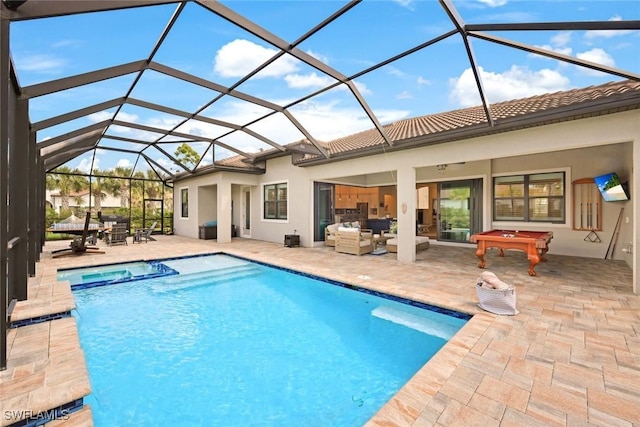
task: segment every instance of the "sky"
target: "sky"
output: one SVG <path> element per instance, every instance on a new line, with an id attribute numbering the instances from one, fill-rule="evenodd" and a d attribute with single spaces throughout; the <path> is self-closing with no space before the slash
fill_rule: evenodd
<path id="1" fill-rule="evenodd" d="M 287 43 L 292 44 L 344 77 L 355 77 L 355 87 L 381 124 L 480 104 L 480 98 L 462 40 L 457 33 L 361 76 L 361 72 L 455 29 L 440 3 L 434 0 L 365 0 L 311 36 L 299 42 L 300 38 L 347 3 L 333 0 L 245 1 L 224 1 L 220 3 Z M 244 82 L 244 76 L 278 53 L 279 49 L 197 4 L 189 3 L 183 10 L 152 61 L 288 109 L 298 122 L 318 141 L 327 141 L 369 129 L 374 125 L 350 89 L 344 83 L 320 94 L 315 94 L 337 80 L 287 53 Z M 168 5 L 14 22 L 10 26 L 10 46 L 20 85 L 24 87 L 148 58 L 177 5 Z M 282 113 L 272 114 L 272 110 L 235 97 L 223 96 L 215 103 L 207 105 L 222 94 L 149 69 L 137 81 L 134 73 L 30 100 L 30 118 L 33 123 L 125 95 L 133 87 L 130 97 L 242 126 L 283 146 L 306 137 Z M 489 103 L 596 85 L 622 78 L 474 38 L 470 41 Z M 516 22 L 640 20 L 640 2 L 634 0 L 572 1 L 452 0 L 464 23 L 512 23 Z M 640 73 L 640 30 L 582 31 L 492 32 L 497 36 L 638 74 Z M 213 138 L 249 154 L 273 147 L 245 132 L 229 133 L 230 128 L 196 120 L 183 121 L 179 116 L 126 104 L 115 119 L 163 129 L 174 129 L 198 137 Z M 101 170 L 122 166 L 143 170 L 149 166 L 133 154 L 98 149 L 71 161 L 68 165 L 86 171 L 92 166 Z M 112 126 L 106 135 L 156 143 L 165 151 L 172 154 L 185 137 L 168 137 L 146 130 Z M 116 109 L 112 108 L 38 131 L 37 140 L 41 142 L 113 117 Z M 163 153 L 152 146 L 105 137 L 99 146 L 141 151 L 171 171 L 179 170 Z M 202 166 L 214 160 L 208 143 L 196 142 L 191 144 L 203 158 Z M 235 152 L 219 147 L 215 149 L 215 159 L 233 156 Z"/>

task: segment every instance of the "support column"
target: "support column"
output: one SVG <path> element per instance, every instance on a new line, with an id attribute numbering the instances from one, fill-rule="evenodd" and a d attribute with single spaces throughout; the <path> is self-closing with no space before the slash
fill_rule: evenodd
<path id="1" fill-rule="evenodd" d="M 8 119 L 8 111 L 10 91 L 9 60 L 9 12 L 4 3 L 0 1 L 0 370 L 5 370 L 7 365 L 7 337 L 8 293 L 7 250 L 8 239 L 7 226 L 8 222 L 7 215 L 8 175 L 9 124 Z"/>
<path id="2" fill-rule="evenodd" d="M 29 133 L 28 116 L 28 99 L 17 99 L 15 109 L 11 109 L 13 115 L 9 114 L 9 119 L 13 126 L 13 131 L 9 143 L 11 158 L 9 164 L 9 206 L 8 210 L 9 238 L 16 243 L 10 251 L 8 260 L 9 292 L 10 299 L 21 301 L 27 300 L 28 261 L 27 229 L 29 212 L 28 207 L 28 184 L 30 180 L 28 158 Z M 27 182 L 26 191 L 23 184 Z"/>
<path id="3" fill-rule="evenodd" d="M 632 230 L 632 251 L 633 251 L 631 265 L 633 274 L 632 275 L 633 291 L 637 296 L 640 292 L 640 246 L 640 202 L 639 198 L 632 195 L 633 217 Z M 631 188 L 634 189 L 640 188 L 640 141 L 636 139 L 633 143 L 633 156 L 632 179 Z"/>
<path id="4" fill-rule="evenodd" d="M 45 183 L 45 177 L 41 172 L 37 157 L 38 153 L 36 145 L 36 137 L 35 132 L 30 131 L 28 145 L 28 158 L 29 170 L 34 171 L 28 175 L 28 195 L 27 199 L 28 203 L 27 240 L 28 252 L 28 273 L 31 277 L 35 276 L 36 270 L 36 263 L 38 260 L 38 256 L 40 249 L 40 237 L 38 233 L 38 222 L 41 216 L 44 212 L 44 207 L 42 202 L 38 197 L 38 191 L 37 189 L 38 183 Z"/>
<path id="5" fill-rule="evenodd" d="M 222 243 L 228 243 L 232 241 L 232 235 L 231 231 L 232 223 L 232 187 L 230 183 L 220 180 L 224 182 L 219 182 L 217 186 L 217 242 Z"/>
<path id="6" fill-rule="evenodd" d="M 398 245 L 397 260 L 403 262 L 415 262 L 416 256 L 415 238 L 416 236 L 416 186 L 415 169 L 411 167 L 402 168 L 397 171 L 397 193 L 398 239 Z"/>

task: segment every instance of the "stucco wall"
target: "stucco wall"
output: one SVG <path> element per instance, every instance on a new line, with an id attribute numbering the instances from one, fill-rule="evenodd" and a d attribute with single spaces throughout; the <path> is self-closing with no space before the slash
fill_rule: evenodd
<path id="1" fill-rule="evenodd" d="M 303 246 L 313 246 L 313 182 L 318 181 L 370 186 L 396 185 L 399 171 L 414 170 L 416 182 L 433 182 L 457 179 L 482 178 L 484 182 L 484 229 L 499 227 L 501 223 L 492 223 L 492 176 L 498 174 L 551 170 L 567 170 L 567 199 L 571 200 L 571 180 L 615 171 L 625 180 L 632 182 L 633 156 L 633 142 L 640 138 L 640 112 L 636 110 L 621 113 L 539 127 L 426 147 L 394 152 L 310 167 L 293 167 L 289 157 L 281 157 L 268 161 L 266 173 L 258 176 L 226 173 L 219 173 L 176 182 L 176 190 L 185 185 L 194 188 L 205 185 L 236 185 L 243 181 L 252 186 L 252 238 L 282 243 L 284 235 L 298 231 Z M 571 230 L 571 212 L 567 212 L 567 224 L 544 224 L 538 228 L 554 230 L 555 237 L 551 246 L 551 253 L 604 258 L 620 209 L 624 207 L 624 218 L 614 258 L 625 259 L 631 264 L 630 256 L 620 251 L 627 242 L 634 241 L 633 226 L 635 219 L 633 210 L 634 190 L 632 185 L 630 202 L 603 203 L 604 230 L 598 233 L 602 243 L 584 242 L 587 232 Z M 262 219 L 262 183 L 288 182 L 289 218 L 285 221 L 271 221 Z M 187 225 L 189 229 L 176 225 L 176 233 L 197 236 L 197 223 L 183 222 L 177 217 L 176 224 Z M 436 164 L 449 164 L 445 171 L 437 171 Z M 176 192 L 176 212 L 179 213 L 179 194 Z M 234 200 L 239 197 L 239 187 L 234 187 Z M 199 202 L 190 192 L 190 204 Z M 536 229 L 529 224 L 524 224 L 521 228 Z"/>

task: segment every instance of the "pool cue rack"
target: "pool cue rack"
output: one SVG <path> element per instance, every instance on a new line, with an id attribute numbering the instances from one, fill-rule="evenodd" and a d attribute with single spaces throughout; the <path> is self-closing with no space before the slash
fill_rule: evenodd
<path id="1" fill-rule="evenodd" d="M 602 197 L 593 178 L 583 178 L 573 181 L 573 230 L 586 231 L 590 232 L 584 240 L 590 242 L 601 242 L 596 231 L 602 231 Z"/>

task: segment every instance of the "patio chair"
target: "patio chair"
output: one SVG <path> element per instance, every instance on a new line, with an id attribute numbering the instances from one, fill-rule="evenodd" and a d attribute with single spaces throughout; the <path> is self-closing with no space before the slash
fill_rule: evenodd
<path id="1" fill-rule="evenodd" d="M 111 231 L 109 234 L 109 240 L 108 244 L 111 246 L 121 244 L 128 245 L 127 240 L 128 234 L 127 225 L 122 223 L 117 223 L 112 226 Z"/>
<path id="2" fill-rule="evenodd" d="M 94 246 L 87 246 L 86 244 L 89 236 L 90 212 L 87 210 L 82 236 L 74 238 L 70 244 L 69 248 L 52 251 L 52 257 L 54 258 L 71 255 L 80 255 L 88 252 L 91 253 L 100 253 L 104 254 L 105 252 Z M 95 236 L 92 235 L 92 241 L 95 242 Z"/>
<path id="3" fill-rule="evenodd" d="M 335 244 L 335 251 L 338 252 L 359 255 L 373 252 L 374 248 L 373 241 L 373 233 L 369 230 L 360 230 L 357 228 L 353 228 L 339 227 L 336 233 Z"/>
<path id="4" fill-rule="evenodd" d="M 151 227 L 147 228 L 137 229 L 134 234 L 133 239 L 133 243 L 142 243 L 143 239 L 146 244 L 149 240 L 153 241 L 157 240 L 151 236 L 151 235 L 157 225 L 157 221 L 154 221 Z"/>

